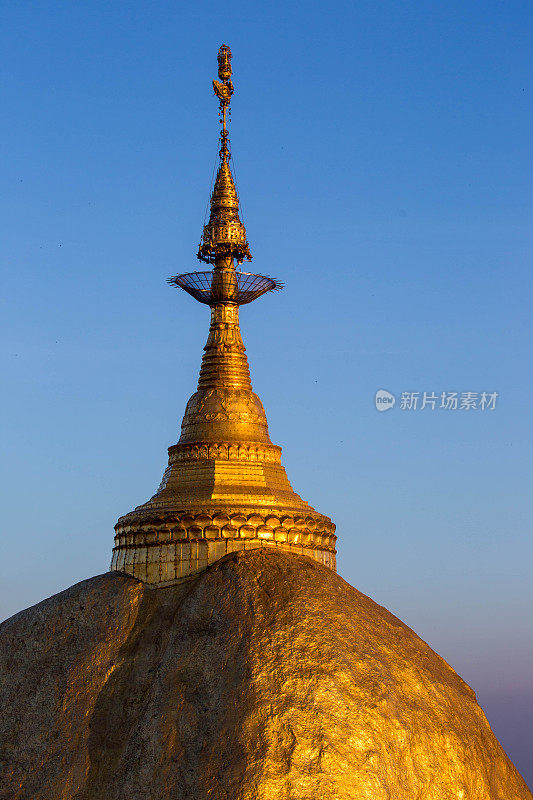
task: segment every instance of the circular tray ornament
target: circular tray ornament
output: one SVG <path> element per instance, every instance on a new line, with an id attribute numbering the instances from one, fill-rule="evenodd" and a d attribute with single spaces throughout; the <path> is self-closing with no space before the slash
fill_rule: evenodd
<path id="1" fill-rule="evenodd" d="M 210 305 L 222 302 L 231 302 L 238 305 L 242 305 L 252 302 L 266 292 L 282 290 L 283 284 L 279 281 L 269 277 L 242 272 L 226 273 L 222 282 L 219 275 L 213 271 L 193 272 L 174 276 L 168 279 L 168 283 L 184 290 L 200 302 Z"/>

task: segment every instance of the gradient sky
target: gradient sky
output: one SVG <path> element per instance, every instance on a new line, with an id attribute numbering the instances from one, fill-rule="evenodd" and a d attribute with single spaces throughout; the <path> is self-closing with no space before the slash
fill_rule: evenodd
<path id="1" fill-rule="evenodd" d="M 473 686 L 497 735 L 524 776 L 533 784 L 533 588 L 531 577 L 532 374 L 531 369 L 531 61 L 532 5 L 528 2 L 431 0 L 314 4 L 290 0 L 265 4 L 205 2 L 30 2 L 2 3 L 2 312 L 2 486 L 4 490 L 0 609 L 3 618 L 109 566 L 115 519 L 151 496 L 166 465 L 166 447 L 176 441 L 185 404 L 194 389 L 209 318 L 207 309 L 165 284 L 166 276 L 199 268 L 195 258 L 217 149 L 217 104 L 211 93 L 218 46 L 225 41 L 233 49 L 234 85 L 232 141 L 237 181 L 256 271 L 282 278 L 287 288 L 243 309 L 241 317 L 255 388 L 265 404 L 273 442 L 283 445 L 285 466 L 295 490 L 338 524 L 340 574 L 409 624 Z M 499 392 L 495 411 L 374 410 L 374 393 L 382 387 L 399 396 L 404 391 Z"/>

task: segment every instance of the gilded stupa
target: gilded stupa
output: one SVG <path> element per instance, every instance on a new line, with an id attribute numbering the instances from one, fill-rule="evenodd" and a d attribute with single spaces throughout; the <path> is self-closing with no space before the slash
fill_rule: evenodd
<path id="1" fill-rule="evenodd" d="M 268 546 L 284 551 L 306 555 L 335 570 L 335 527 L 330 518 L 318 513 L 293 491 L 281 462 L 281 448 L 271 442 L 265 412 L 260 398 L 253 392 L 247 359 L 239 325 L 239 307 L 281 287 L 279 280 L 239 270 L 243 261 L 252 259 L 245 228 L 239 217 L 239 201 L 230 165 L 231 157 L 227 124 L 229 106 L 233 91 L 230 47 L 222 45 L 218 54 L 218 81 L 213 81 L 214 91 L 219 100 L 221 128 L 218 170 L 210 201 L 210 218 L 204 229 L 197 257 L 212 268 L 208 271 L 186 273 L 168 280 L 211 309 L 210 327 L 202 361 L 197 390 L 187 403 L 178 443 L 169 448 L 169 463 L 155 496 L 118 520 L 111 568 L 132 575 L 151 585 L 169 585 L 197 573 L 230 552 Z"/>
<path id="2" fill-rule="evenodd" d="M 187 404 L 179 441 L 169 449 L 169 464 L 156 495 L 117 522 L 112 570 L 81 582 L 0 624 L 0 800 L 416 800 L 532 800 L 532 794 L 496 739 L 470 687 L 404 623 L 336 575 L 334 525 L 293 492 L 280 461 L 280 448 L 271 443 L 261 400 L 253 393 L 238 321 L 239 306 L 280 287 L 278 281 L 238 270 L 251 256 L 232 175 L 226 117 L 232 90 L 229 47 L 219 50 L 219 79 L 213 83 L 221 111 L 220 162 L 198 256 L 213 269 L 173 277 L 171 282 L 211 308 L 211 322 L 197 390 Z"/>

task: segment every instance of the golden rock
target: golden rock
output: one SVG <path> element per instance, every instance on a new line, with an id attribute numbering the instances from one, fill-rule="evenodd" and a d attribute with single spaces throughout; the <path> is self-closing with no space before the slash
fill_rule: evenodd
<path id="1" fill-rule="evenodd" d="M 449 666 L 395 616 L 348 585 L 334 572 L 306 557 L 287 554 L 265 545 L 258 550 L 229 554 L 198 576 L 170 588 L 152 588 L 132 577 L 113 572 L 80 583 L 0 625 L 0 742 L 0 799 L 5 800 L 225 800 L 531 800 L 532 796 L 494 736 L 474 694 Z"/>

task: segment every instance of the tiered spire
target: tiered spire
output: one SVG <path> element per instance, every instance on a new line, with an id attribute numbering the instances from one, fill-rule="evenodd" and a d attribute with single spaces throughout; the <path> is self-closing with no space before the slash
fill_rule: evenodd
<path id="1" fill-rule="evenodd" d="M 231 170 L 227 116 L 234 89 L 231 80 L 231 50 L 223 44 L 218 55 L 220 81 L 212 81 L 221 106 L 220 163 L 211 199 L 210 220 L 204 228 L 197 258 L 213 266 L 213 270 L 176 275 L 168 281 L 211 307 L 211 322 L 196 393 L 190 398 L 185 411 L 178 443 L 169 448 L 169 464 L 157 493 L 148 502 L 123 517 L 117 523 L 112 567 L 154 585 L 167 585 L 197 573 L 231 551 L 270 546 L 312 557 L 335 570 L 335 527 L 329 518 L 319 514 L 293 491 L 281 462 L 281 448 L 271 443 L 262 402 L 252 389 L 248 364 L 239 326 L 239 306 L 253 301 L 266 292 L 282 288 L 273 278 L 237 271 L 235 267 L 251 256 L 245 229 L 239 217 L 239 202 Z"/>

